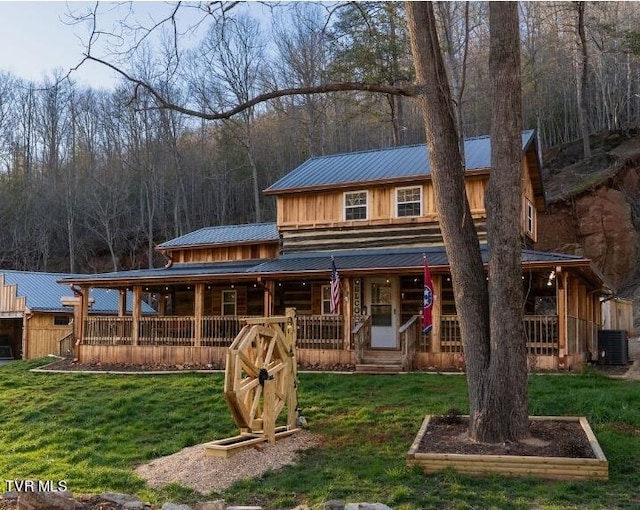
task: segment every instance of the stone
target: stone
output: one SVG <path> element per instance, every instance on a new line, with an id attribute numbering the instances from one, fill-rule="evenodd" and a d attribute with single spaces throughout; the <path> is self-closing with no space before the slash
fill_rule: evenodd
<path id="1" fill-rule="evenodd" d="M 137 500 L 133 501 L 128 501 L 126 502 L 122 505 L 123 509 L 128 510 L 140 510 L 144 508 L 145 508 L 145 504 L 141 501 Z"/>
<path id="2" fill-rule="evenodd" d="M 7 500 L 13 501 L 18 499 L 18 497 L 19 493 L 16 491 L 7 491 L 2 495 L 2 499 Z"/>
<path id="3" fill-rule="evenodd" d="M 75 510 L 79 505 L 74 499 L 56 492 L 22 492 L 18 494 L 17 504 L 18 510 Z"/>
<path id="4" fill-rule="evenodd" d="M 136 497 L 126 494 L 111 492 L 105 492 L 100 494 L 100 498 L 106 501 L 117 504 L 117 505 L 124 506 L 126 503 L 139 502 L 139 501 Z"/>
<path id="5" fill-rule="evenodd" d="M 330 500 L 324 503 L 324 510 L 343 510 L 345 509 L 345 505 L 344 501 L 340 500 Z"/>
<path id="6" fill-rule="evenodd" d="M 199 502 L 195 504 L 195 510 L 226 510 L 226 504 L 225 500 L 221 499 L 221 500 L 208 501 L 204 502 Z"/>
<path id="7" fill-rule="evenodd" d="M 389 507 L 381 503 L 370 503 L 365 502 L 361 503 L 350 503 L 345 506 L 345 510 L 393 510 Z"/>
<path id="8" fill-rule="evenodd" d="M 259 506 L 230 506 L 225 510 L 264 510 L 263 507 Z"/>
<path id="9" fill-rule="evenodd" d="M 164 510 L 191 510 L 189 506 L 190 505 L 182 504 L 178 504 L 167 502 L 162 505 L 161 509 Z"/>

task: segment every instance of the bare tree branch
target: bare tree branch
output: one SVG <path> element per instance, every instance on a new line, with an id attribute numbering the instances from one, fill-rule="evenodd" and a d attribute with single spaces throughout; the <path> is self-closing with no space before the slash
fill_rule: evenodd
<path id="1" fill-rule="evenodd" d="M 109 67 L 134 85 L 135 97 L 139 89 L 145 90 L 156 102 L 157 108 L 168 109 L 206 120 L 219 120 L 231 118 L 239 113 L 259 104 L 280 97 L 297 95 L 352 91 L 362 91 L 410 97 L 415 96 L 415 87 L 411 85 L 402 87 L 371 83 L 350 82 L 330 83 L 316 86 L 282 89 L 260 94 L 253 98 L 230 109 L 220 112 L 212 113 L 196 110 L 179 105 L 168 100 L 151 85 L 145 81 L 135 78 L 113 64 L 102 59 L 86 54 L 84 61 L 93 61 Z"/>

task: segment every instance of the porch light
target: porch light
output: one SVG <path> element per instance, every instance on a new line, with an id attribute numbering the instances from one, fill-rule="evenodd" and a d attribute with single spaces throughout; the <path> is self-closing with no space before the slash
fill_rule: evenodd
<path id="1" fill-rule="evenodd" d="M 549 287 L 553 285 L 553 281 L 555 278 L 555 270 L 552 270 L 549 275 L 548 277 L 547 286 L 549 286 Z"/>

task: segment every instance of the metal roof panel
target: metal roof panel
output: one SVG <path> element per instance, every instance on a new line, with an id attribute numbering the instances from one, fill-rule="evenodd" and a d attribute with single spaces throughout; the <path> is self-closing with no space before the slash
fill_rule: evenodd
<path id="1" fill-rule="evenodd" d="M 266 192 L 277 192 L 295 189 L 354 184 L 414 177 L 418 178 L 427 176 L 431 173 L 426 144 L 405 146 L 317 157 L 311 158 L 290 172 L 266 189 Z M 491 168 L 491 145 L 489 136 L 465 139 L 465 163 L 467 171 Z M 523 152 L 528 146 L 535 136 L 535 130 L 529 130 L 522 133 Z"/>
<path id="2" fill-rule="evenodd" d="M 26 305 L 30 310 L 46 312 L 72 312 L 72 307 L 62 306 L 61 297 L 73 297 L 74 294 L 69 284 L 59 283 L 57 281 L 67 277 L 80 276 L 71 274 L 4 270 L 0 272 L 4 277 L 4 285 L 17 285 L 17 296 L 25 298 Z M 104 289 L 91 289 L 89 296 L 95 300 L 90 310 L 94 312 L 117 313 L 119 304 L 118 293 Z M 129 293 L 127 297 L 128 310 L 130 313 L 133 295 Z M 146 305 L 142 307 L 144 313 L 152 313 L 155 311 L 150 306 Z"/>
<path id="3" fill-rule="evenodd" d="M 275 223 L 258 223 L 254 224 L 249 224 L 218 226 L 206 227 L 170 240 L 158 245 L 160 249 L 186 246 L 219 244 L 270 241 L 275 241 L 279 240 L 279 235 Z"/>

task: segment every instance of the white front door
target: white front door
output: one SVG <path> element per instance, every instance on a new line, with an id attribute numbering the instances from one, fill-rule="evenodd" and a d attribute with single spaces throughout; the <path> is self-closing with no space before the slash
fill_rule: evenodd
<path id="1" fill-rule="evenodd" d="M 397 280 L 392 278 L 372 278 L 366 280 L 366 303 L 371 319 L 371 348 L 397 348 L 396 299 Z"/>

